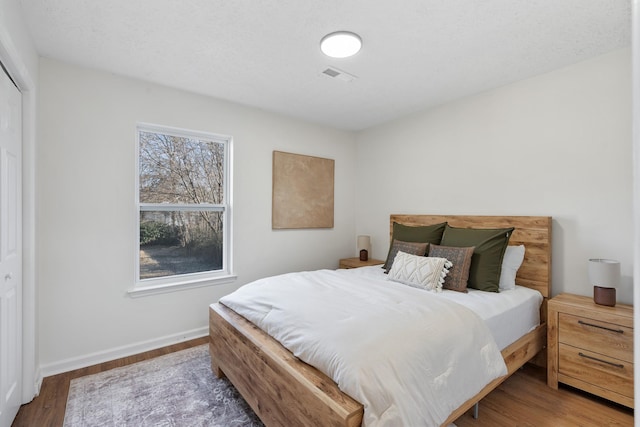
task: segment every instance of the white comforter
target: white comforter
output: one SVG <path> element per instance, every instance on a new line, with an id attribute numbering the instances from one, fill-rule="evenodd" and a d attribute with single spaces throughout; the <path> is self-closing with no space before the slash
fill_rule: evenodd
<path id="1" fill-rule="evenodd" d="M 470 310 L 433 293 L 386 280 L 376 280 L 356 274 L 354 270 L 322 270 L 313 272 L 292 273 L 259 280 L 246 285 L 219 301 L 248 319 L 277 340 L 299 358 L 332 378 L 344 392 L 364 405 L 363 426 L 438 426 L 459 406 L 478 392 L 493 379 L 506 374 L 506 366 L 491 334 L 480 318 Z"/>

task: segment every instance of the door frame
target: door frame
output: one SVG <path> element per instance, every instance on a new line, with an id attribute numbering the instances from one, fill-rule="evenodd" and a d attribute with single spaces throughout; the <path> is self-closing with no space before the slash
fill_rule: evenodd
<path id="1" fill-rule="evenodd" d="M 631 69 L 632 81 L 632 142 L 633 164 L 633 193 L 634 247 L 633 291 L 634 307 L 640 307 L 640 181 L 640 120 L 637 116 L 640 112 L 640 0 L 633 0 L 631 17 L 632 29 L 631 51 L 632 61 Z M 634 364 L 640 363 L 640 316 L 636 310 L 634 316 Z M 635 394 L 634 401 L 636 408 L 640 403 L 640 394 L 638 384 L 640 384 L 640 369 L 634 369 Z"/>
<path id="2" fill-rule="evenodd" d="M 39 392 L 42 379 L 37 352 L 37 304 L 35 228 L 36 220 L 36 167 L 35 143 L 36 129 L 36 83 L 27 68 L 10 36 L 5 29 L 0 29 L 0 60 L 22 94 L 22 195 L 22 228 L 23 250 L 22 256 L 23 262 L 22 305 L 22 404 L 30 402 Z"/>

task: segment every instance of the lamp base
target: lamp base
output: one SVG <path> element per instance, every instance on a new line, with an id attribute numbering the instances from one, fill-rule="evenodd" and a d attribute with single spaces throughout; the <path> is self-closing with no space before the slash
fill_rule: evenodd
<path id="1" fill-rule="evenodd" d="M 594 302 L 600 305 L 611 306 L 611 307 L 615 306 L 616 302 L 616 288 L 602 287 L 598 286 L 594 286 Z"/>
<path id="2" fill-rule="evenodd" d="M 361 249 L 359 253 L 359 257 L 360 261 L 367 261 L 368 259 L 368 251 L 364 249 Z"/>

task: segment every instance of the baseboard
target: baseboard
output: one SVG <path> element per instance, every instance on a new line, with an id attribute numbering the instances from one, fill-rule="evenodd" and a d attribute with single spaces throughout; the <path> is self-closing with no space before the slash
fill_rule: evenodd
<path id="1" fill-rule="evenodd" d="M 34 387 L 34 398 L 38 396 L 40 392 L 43 380 L 43 376 L 41 368 L 38 368 L 36 372 Z"/>
<path id="2" fill-rule="evenodd" d="M 46 377 L 114 360 L 178 343 L 205 336 L 209 334 L 208 326 L 195 329 L 142 342 L 136 343 L 86 355 L 67 359 L 52 363 L 40 365 L 40 378 Z"/>
<path id="3" fill-rule="evenodd" d="M 35 373 L 33 383 L 26 379 L 23 386 L 22 397 L 22 404 L 28 404 L 39 395 L 43 380 L 42 371 L 38 368 Z"/>

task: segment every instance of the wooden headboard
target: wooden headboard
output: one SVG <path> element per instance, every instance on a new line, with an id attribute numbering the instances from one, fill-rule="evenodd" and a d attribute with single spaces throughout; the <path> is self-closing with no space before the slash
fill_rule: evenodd
<path id="1" fill-rule="evenodd" d="M 509 241 L 509 245 L 525 245 L 525 257 L 522 265 L 518 271 L 516 278 L 516 284 L 538 290 L 546 298 L 551 298 L 551 217 L 541 216 L 474 216 L 452 215 L 410 215 L 392 214 L 390 218 L 391 236 L 394 222 L 411 226 L 435 224 L 445 222 L 454 227 L 483 228 L 502 228 L 511 227 L 515 228 Z"/>

